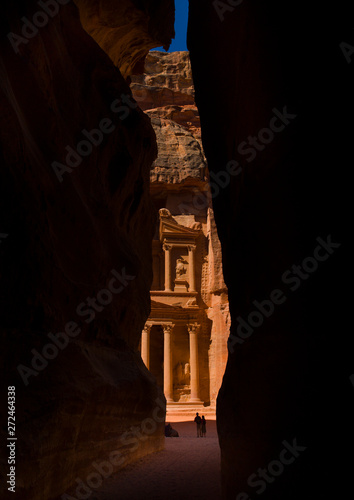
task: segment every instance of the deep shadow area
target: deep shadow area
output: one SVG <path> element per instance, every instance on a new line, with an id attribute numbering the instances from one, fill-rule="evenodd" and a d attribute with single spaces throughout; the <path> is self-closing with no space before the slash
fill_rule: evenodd
<path id="1" fill-rule="evenodd" d="M 260 467 L 265 469 L 278 458 L 286 442 L 293 443 L 295 438 L 306 450 L 275 479 L 271 475 L 261 498 L 280 499 L 309 499 L 346 494 L 353 489 L 348 480 L 352 459 L 345 450 L 353 445 L 353 388 L 349 378 L 353 371 L 348 316 L 352 291 L 350 237 L 351 194 L 345 174 L 353 159 L 351 143 L 353 128 L 347 117 L 353 114 L 353 63 L 349 63 L 340 46 L 344 39 L 353 44 L 353 33 L 346 22 L 349 12 L 347 2 L 339 2 L 329 8 L 317 2 L 302 7 L 296 2 L 209 2 L 191 0 L 188 40 L 196 92 L 196 102 L 200 112 L 203 142 L 210 171 L 225 184 L 213 201 L 218 232 L 222 243 L 225 280 L 228 287 L 232 319 L 229 360 L 218 400 L 217 416 L 222 456 L 222 476 L 225 499 L 252 498 L 261 489 L 254 485 Z"/>
<path id="2" fill-rule="evenodd" d="M 147 461 L 145 484 L 125 483 L 128 499 L 148 493 L 153 500 L 191 495 L 219 498 L 218 479 L 206 493 L 207 480 L 219 471 L 218 440 L 221 448 L 221 479 L 223 500 L 250 500 L 261 494 L 262 500 L 321 500 L 353 497 L 353 431 L 354 411 L 352 338 L 352 189 L 354 89 L 354 34 L 349 3 L 343 0 L 334 3 L 269 0 L 190 0 L 188 41 L 203 144 L 214 189 L 213 200 L 232 319 L 228 363 L 218 399 L 217 416 L 218 437 L 202 440 L 181 437 L 166 463 L 151 456 L 152 467 L 159 472 L 154 484 Z M 157 212 L 150 197 L 150 169 L 158 154 L 156 136 L 150 120 L 134 100 L 130 88 L 132 74 L 141 72 L 149 49 L 169 45 L 174 34 L 174 0 L 80 0 L 55 3 L 55 15 L 40 14 L 37 0 L 3 1 L 0 24 L 0 162 L 0 310 L 3 376 L 1 427 L 2 442 L 8 440 L 6 395 L 9 387 L 16 387 L 16 495 L 23 500 L 54 500 L 90 481 L 95 463 L 105 461 L 115 477 L 126 466 L 164 448 L 165 398 L 137 352 L 141 331 L 151 311 L 152 247 Z M 5 453 L 1 460 L 1 477 L 7 477 L 9 466 Z M 172 476 L 176 461 L 182 468 L 177 479 Z M 205 452 L 209 461 L 203 470 Z"/>

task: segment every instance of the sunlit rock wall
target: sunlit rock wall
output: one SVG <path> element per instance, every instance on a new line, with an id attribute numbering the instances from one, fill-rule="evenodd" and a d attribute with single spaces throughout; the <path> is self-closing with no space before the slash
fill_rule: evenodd
<path id="1" fill-rule="evenodd" d="M 202 303 L 205 313 L 201 330 L 199 360 L 201 398 L 214 408 L 227 361 L 227 339 L 230 327 L 230 319 L 227 289 L 223 278 L 222 253 L 214 218 L 212 204 L 216 186 L 212 178 L 210 186 L 207 164 L 202 146 L 199 113 L 194 101 L 194 90 L 189 53 L 185 51 L 168 53 L 153 51 L 147 55 L 144 74 L 132 76 L 131 88 L 141 107 L 151 119 L 156 135 L 158 147 L 158 158 L 154 161 L 150 175 L 152 193 L 157 203 L 164 198 L 166 206 L 181 224 L 191 227 L 195 224 L 201 224 L 206 248 L 199 254 L 201 273 L 199 280 Z"/>

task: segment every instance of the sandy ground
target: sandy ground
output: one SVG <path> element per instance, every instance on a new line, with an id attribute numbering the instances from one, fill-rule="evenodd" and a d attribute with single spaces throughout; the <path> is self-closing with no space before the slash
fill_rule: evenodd
<path id="1" fill-rule="evenodd" d="M 95 491 L 94 497 L 100 500 L 220 500 L 221 496 L 220 489 L 220 455 L 215 420 L 207 420 L 207 430 L 205 438 L 197 438 L 195 422 L 173 422 L 174 418 L 172 417 L 166 421 L 171 423 L 172 427 L 178 431 L 180 438 L 165 438 L 165 450 L 149 455 L 120 471 L 118 475 L 107 478 L 101 488 Z"/>

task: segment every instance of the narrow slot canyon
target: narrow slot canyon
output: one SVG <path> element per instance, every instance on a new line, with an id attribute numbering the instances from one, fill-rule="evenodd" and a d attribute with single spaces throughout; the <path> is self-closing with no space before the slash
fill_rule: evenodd
<path id="1" fill-rule="evenodd" d="M 106 0 L 5 0 L 2 7 L 0 69 L 0 157 L 0 328 L 2 340 L 1 497 L 28 500 L 90 499 L 95 500 L 180 500 L 301 500 L 349 498 L 353 493 L 351 452 L 354 441 L 354 365 L 351 344 L 351 199 L 349 174 L 353 160 L 354 70 L 354 38 L 348 2 L 340 0 L 334 4 L 247 0 Z M 182 17 L 189 26 L 185 48 L 174 50 Z M 206 434 L 203 440 L 194 420 L 196 412 L 206 417 Z M 179 434 L 170 438 L 167 423 Z"/>

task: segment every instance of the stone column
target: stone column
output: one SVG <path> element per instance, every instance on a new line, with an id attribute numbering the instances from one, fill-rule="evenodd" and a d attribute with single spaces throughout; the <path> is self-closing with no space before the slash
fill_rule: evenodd
<path id="1" fill-rule="evenodd" d="M 141 356 L 144 363 L 149 370 L 150 354 L 150 337 L 151 325 L 145 325 L 143 331 L 142 330 L 141 347 Z"/>
<path id="2" fill-rule="evenodd" d="M 189 258 L 189 290 L 190 292 L 194 292 L 196 291 L 195 282 L 195 254 L 196 246 L 194 245 L 190 245 L 188 246 Z"/>
<path id="3" fill-rule="evenodd" d="M 163 244 L 163 249 L 165 253 L 165 291 L 172 291 L 171 267 L 171 245 Z"/>
<path id="4" fill-rule="evenodd" d="M 172 332 L 174 325 L 163 325 L 164 335 L 164 393 L 167 403 L 173 402 L 173 384 L 172 363 L 172 359 L 171 340 Z"/>
<path id="5" fill-rule="evenodd" d="M 191 391 L 191 396 L 190 401 L 200 403 L 199 392 L 199 375 L 198 352 L 198 334 L 199 326 L 196 322 L 195 324 L 187 324 L 189 334 L 190 346 L 190 369 Z"/>

